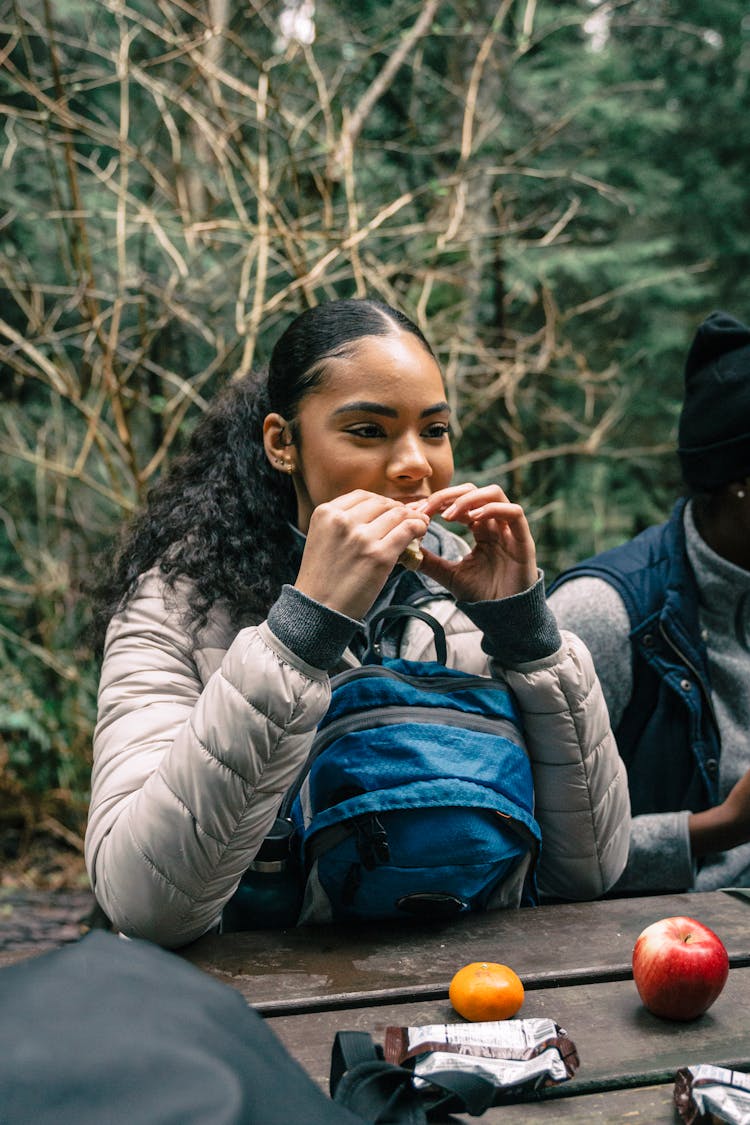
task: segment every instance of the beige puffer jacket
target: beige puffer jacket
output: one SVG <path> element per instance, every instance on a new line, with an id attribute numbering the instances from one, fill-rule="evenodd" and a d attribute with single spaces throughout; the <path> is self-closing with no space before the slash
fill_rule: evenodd
<path id="1" fill-rule="evenodd" d="M 86 860 L 95 895 L 114 925 L 125 934 L 177 948 L 214 926 L 272 822 L 282 797 L 305 760 L 318 722 L 327 710 L 330 694 L 328 674 L 302 661 L 275 636 L 266 622 L 234 632 L 227 617 L 216 612 L 194 646 L 185 630 L 173 594 L 167 602 L 159 576 L 150 571 L 125 609 L 109 623 L 100 687 Z M 537 876 L 541 892 L 568 899 L 593 899 L 608 890 L 621 874 L 627 859 L 630 816 L 626 777 L 609 725 L 607 711 L 588 651 L 579 639 L 567 632 L 557 654 L 513 670 L 491 668 L 481 646 L 482 634 L 451 600 L 437 599 L 424 607 L 445 625 L 449 664 L 469 672 L 505 676 L 517 697 L 523 717 L 536 788 L 536 816 L 543 833 L 543 853 Z M 408 659 L 435 659 L 430 627 L 416 619 L 407 626 L 400 654 Z"/>

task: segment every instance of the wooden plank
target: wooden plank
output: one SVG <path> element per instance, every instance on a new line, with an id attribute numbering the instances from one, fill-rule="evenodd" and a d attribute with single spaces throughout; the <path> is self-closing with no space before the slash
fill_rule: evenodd
<path id="1" fill-rule="evenodd" d="M 747 1071 L 750 1067 L 750 968 L 732 968 L 723 993 L 706 1015 L 688 1023 L 660 1020 L 644 1010 L 632 981 L 624 981 L 549 988 L 528 993 L 519 1017 L 547 1016 L 565 1028 L 577 1047 L 581 1066 L 572 1080 L 547 1094 L 563 1112 L 568 1097 L 597 1096 L 626 1087 L 644 1087 L 670 1084 L 679 1066 L 706 1062 Z M 416 1026 L 431 1023 L 454 1022 L 458 1019 L 446 1000 L 268 1017 L 270 1027 L 317 1083 L 327 1091 L 331 1048 L 337 1030 L 363 1030 L 369 1032 L 377 1043 L 382 1043 L 388 1024 Z M 540 1120 L 553 1120 L 553 1114 L 542 1107 Z"/>
<path id="2" fill-rule="evenodd" d="M 308 927 L 279 932 L 264 931 L 208 936 L 181 951 L 183 956 L 218 979 L 237 988 L 253 1006 L 266 1013 L 347 1006 L 354 1001 L 379 1004 L 388 1000 L 445 997 L 451 976 L 462 964 L 479 959 L 508 963 L 521 976 L 527 989 L 577 981 L 624 979 L 630 976 L 632 947 L 641 930 L 651 922 L 668 915 L 691 914 L 715 930 L 724 939 L 733 965 L 750 964 L 750 903 L 721 892 L 552 905 L 472 916 L 450 923 Z"/>
<path id="3" fill-rule="evenodd" d="M 649 1086 L 628 1090 L 609 1091 L 574 1097 L 558 1098 L 537 1103 L 524 1103 L 490 1108 L 480 1119 L 488 1125 L 554 1125 L 558 1122 L 574 1122 L 578 1125 L 609 1125 L 619 1123 L 625 1125 L 674 1125 L 677 1120 L 673 1100 L 673 1083 L 658 1086 Z M 473 1121 L 477 1119 L 457 1117 L 453 1120 Z"/>

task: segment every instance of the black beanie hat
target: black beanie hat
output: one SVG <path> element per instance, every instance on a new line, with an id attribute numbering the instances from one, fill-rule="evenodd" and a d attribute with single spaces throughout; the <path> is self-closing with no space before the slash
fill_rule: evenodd
<path id="1" fill-rule="evenodd" d="M 710 314 L 698 328 L 686 359 L 684 400 L 679 423 L 678 450 L 684 482 L 694 490 L 709 491 L 750 475 L 750 329 L 725 311 L 715 311 Z"/>

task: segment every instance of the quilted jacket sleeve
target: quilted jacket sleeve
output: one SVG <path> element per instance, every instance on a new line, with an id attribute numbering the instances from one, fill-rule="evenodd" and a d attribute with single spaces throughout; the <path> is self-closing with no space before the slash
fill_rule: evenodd
<path id="1" fill-rule="evenodd" d="M 305 663 L 281 643 L 265 622 L 238 632 L 215 670 L 203 684 L 190 643 L 175 614 L 166 609 L 158 581 L 146 579 L 128 607 L 112 621 L 108 635 L 99 692 L 99 717 L 95 733 L 91 807 L 86 839 L 87 865 L 96 896 L 115 926 L 124 933 L 174 948 L 198 937 L 215 923 L 275 816 L 280 800 L 307 755 L 314 731 L 328 705 L 330 693 L 328 674 Z"/>
<path id="2" fill-rule="evenodd" d="M 538 871 L 539 888 L 543 895 L 578 900 L 599 897 L 614 885 L 627 863 L 630 827 L 630 809 L 626 770 L 617 750 L 601 688 L 588 649 L 575 634 L 562 631 L 562 648 L 549 657 L 503 672 L 521 707 L 535 784 L 536 816 L 542 830 L 542 855 Z"/>

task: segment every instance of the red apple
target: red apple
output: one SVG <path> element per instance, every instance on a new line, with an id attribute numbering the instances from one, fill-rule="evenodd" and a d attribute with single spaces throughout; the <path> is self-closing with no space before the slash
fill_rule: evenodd
<path id="1" fill-rule="evenodd" d="M 653 1015 L 676 1020 L 690 1020 L 704 1013 L 719 996 L 726 982 L 729 969 L 728 954 L 722 941 L 711 929 L 690 917 L 668 917 L 653 923 L 644 929 L 635 943 L 632 958 L 633 976 L 642 1002 Z"/>

